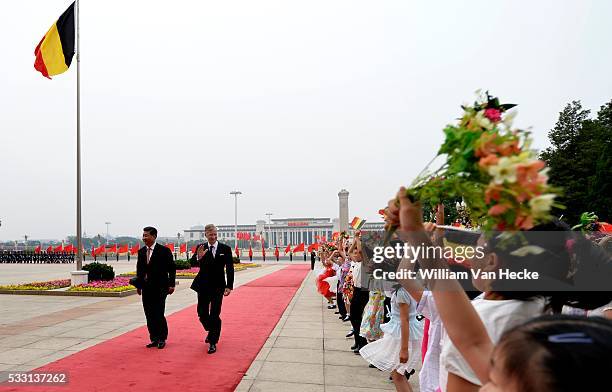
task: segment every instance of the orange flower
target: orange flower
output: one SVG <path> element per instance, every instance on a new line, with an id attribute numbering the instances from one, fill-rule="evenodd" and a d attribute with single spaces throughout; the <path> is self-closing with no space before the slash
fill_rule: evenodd
<path id="1" fill-rule="evenodd" d="M 533 219 L 534 218 L 528 215 L 518 215 L 515 220 L 515 226 L 520 229 L 523 230 L 528 230 L 534 227 Z"/>
<path id="2" fill-rule="evenodd" d="M 490 184 L 485 191 L 485 203 L 489 204 L 492 200 L 499 201 L 501 196 L 501 192 L 503 189 L 503 187 L 499 185 Z"/>
<path id="3" fill-rule="evenodd" d="M 537 195 L 541 193 L 540 186 L 545 184 L 548 178 L 538 172 L 546 166 L 544 162 L 539 159 L 528 164 L 522 164 L 517 166 L 517 183 L 523 191 L 521 193 L 529 192 Z M 525 201 L 521 194 L 522 200 L 518 201 Z"/>
<path id="4" fill-rule="evenodd" d="M 476 157 L 485 157 L 489 155 L 497 152 L 498 146 L 494 143 L 497 138 L 497 133 L 493 133 L 491 134 L 487 133 L 483 133 L 480 138 L 477 142 L 477 148 L 475 152 Z"/>
<path id="5" fill-rule="evenodd" d="M 527 164 L 522 164 L 517 166 L 517 182 L 522 185 L 523 184 L 536 181 L 538 179 L 539 171 L 545 167 L 545 163 L 541 160 L 537 160 Z"/>
<path id="6" fill-rule="evenodd" d="M 510 207 L 508 204 L 499 204 L 492 206 L 488 211 L 488 215 L 491 216 L 498 216 L 502 214 L 507 211 Z"/>
<path id="7" fill-rule="evenodd" d="M 487 168 L 488 166 L 495 165 L 499 162 L 499 158 L 496 155 L 492 154 L 487 155 L 487 156 L 480 159 L 479 164 L 482 168 Z"/>
<path id="8" fill-rule="evenodd" d="M 518 145 L 518 140 L 513 140 L 515 141 L 505 142 L 498 146 L 497 149 L 498 153 L 502 156 L 508 156 L 520 153 L 520 149 Z"/>

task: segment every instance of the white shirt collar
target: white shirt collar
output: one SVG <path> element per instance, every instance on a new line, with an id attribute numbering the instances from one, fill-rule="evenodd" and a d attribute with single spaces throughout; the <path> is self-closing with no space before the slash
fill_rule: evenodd
<path id="1" fill-rule="evenodd" d="M 156 246 L 156 242 L 154 242 L 150 247 L 151 251 L 153 251 L 155 246 Z"/>
<path id="2" fill-rule="evenodd" d="M 211 244 L 207 242 L 209 248 L 211 247 L 215 247 L 213 248 L 218 249 L 218 241 L 215 241 L 215 244 L 214 242 L 211 246 Z"/>

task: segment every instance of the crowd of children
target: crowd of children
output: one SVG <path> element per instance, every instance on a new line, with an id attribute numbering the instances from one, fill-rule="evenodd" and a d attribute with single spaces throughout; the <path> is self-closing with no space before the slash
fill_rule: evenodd
<path id="1" fill-rule="evenodd" d="M 398 391 L 412 391 L 410 379 L 418 376 L 420 391 L 569 391 L 594 389 L 605 384 L 605 375 L 612 370 L 612 302 L 612 296 L 607 292 L 574 293 L 540 292 L 533 290 L 510 291 L 494 279 L 472 279 L 467 288 L 465 283 L 452 280 L 430 280 L 406 279 L 390 282 L 373 279 L 372 270 L 376 266 L 358 231 L 351 237 L 343 232 L 332 242 L 321 245 L 318 253 L 324 269 L 318 273 L 317 287 L 341 321 L 350 321 L 352 328 L 347 335 L 354 343 L 350 350 L 364 358 L 364 363 L 385 372 Z M 400 203 L 390 203 L 384 218 L 399 225 L 394 237 L 398 241 L 415 244 L 444 244 L 444 231 L 432 223 L 423 223 L 419 205 L 412 204 L 401 191 L 398 195 Z M 549 274 L 556 270 L 554 278 L 564 278 L 575 261 L 575 249 L 566 245 L 574 232 L 557 220 L 532 230 L 556 231 L 562 234 L 536 244 L 545 251 L 527 256 L 529 264 L 540 264 L 542 273 Z M 515 268 L 511 249 L 501 245 L 500 236 L 489 238 L 477 234 L 477 244 L 485 249 L 484 257 L 467 263 L 471 268 L 490 269 Z M 396 268 L 449 268 L 449 260 L 423 259 L 416 264 L 402 259 Z M 588 254 L 609 268 L 610 254 L 596 249 Z"/>

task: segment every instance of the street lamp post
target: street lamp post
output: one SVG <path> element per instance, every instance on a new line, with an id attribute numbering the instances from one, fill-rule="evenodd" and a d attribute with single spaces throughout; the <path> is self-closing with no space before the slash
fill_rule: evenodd
<path id="1" fill-rule="evenodd" d="M 177 237 L 178 241 L 177 239 L 178 245 L 177 243 L 178 249 L 178 251 L 175 251 L 175 260 L 176 260 L 180 251 L 180 239 L 181 235 L 179 231 L 177 234 Z"/>
<path id="2" fill-rule="evenodd" d="M 24 235 L 24 246 L 26 253 L 27 251 L 27 245 L 28 235 Z"/>
<path id="3" fill-rule="evenodd" d="M 237 197 L 243 193 L 239 191 L 233 191 L 229 193 L 231 194 L 229 195 L 234 195 L 235 199 L 235 238 L 235 244 L 234 249 L 236 249 L 238 240 L 237 235 Z"/>

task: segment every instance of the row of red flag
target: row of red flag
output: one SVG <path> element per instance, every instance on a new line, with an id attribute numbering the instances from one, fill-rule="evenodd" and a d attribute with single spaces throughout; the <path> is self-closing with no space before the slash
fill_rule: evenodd
<path id="1" fill-rule="evenodd" d="M 135 244 L 130 247 L 129 244 L 114 244 L 112 245 L 101 245 L 97 247 L 92 246 L 90 254 L 94 256 L 107 253 L 115 253 L 124 254 L 129 253 L 132 255 L 136 255 L 140 248 L 140 244 Z M 62 244 L 54 247 L 50 246 L 46 249 L 46 253 L 54 253 L 73 254 L 77 253 L 77 248 L 71 244 L 65 246 Z M 286 255 L 291 252 L 296 253 L 305 251 L 305 243 L 301 243 L 293 248 L 288 244 L 283 253 Z M 318 250 L 320 244 L 316 243 L 308 246 L 307 251 L 310 252 Z M 179 246 L 178 253 L 187 253 L 187 244 L 184 243 Z M 170 243 L 165 245 L 167 247 L 173 252 L 175 251 L 175 243 Z M 40 245 L 35 248 L 35 253 L 41 253 L 42 249 Z M 276 247 L 274 253 L 275 256 L 279 256 L 280 252 L 278 247 Z M 190 250 L 192 254 L 196 252 L 197 246 L 192 246 Z M 249 256 L 253 256 L 253 251 L 251 246 L 249 246 Z M 236 245 L 235 253 L 239 257 L 240 251 Z M 262 242 L 262 252 L 265 256 L 265 249 Z"/>

